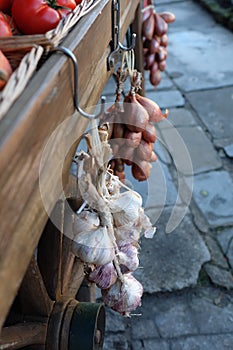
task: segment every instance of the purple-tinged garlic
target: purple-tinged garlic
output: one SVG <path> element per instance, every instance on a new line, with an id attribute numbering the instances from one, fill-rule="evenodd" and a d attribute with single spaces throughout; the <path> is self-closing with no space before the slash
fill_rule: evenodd
<path id="1" fill-rule="evenodd" d="M 94 282 L 100 289 L 107 289 L 109 288 L 116 282 L 117 278 L 117 273 L 115 268 L 112 262 L 109 263 L 102 266 L 97 267 L 96 269 L 89 273 L 89 275 L 87 277 L 90 282 Z"/>
<path id="2" fill-rule="evenodd" d="M 141 284 L 130 274 L 126 274 L 124 277 L 123 283 L 118 279 L 116 283 L 107 290 L 102 290 L 102 295 L 104 303 L 110 307 L 114 310 L 125 316 L 130 316 L 130 312 L 134 310 L 141 305 L 141 299 L 143 292 L 143 288 Z"/>
<path id="3" fill-rule="evenodd" d="M 134 246 L 130 244 L 126 244 L 119 247 L 118 258 L 118 259 L 122 273 L 124 274 L 130 272 L 134 272 L 138 267 L 139 266 L 138 249 Z"/>
<path id="4" fill-rule="evenodd" d="M 97 213 L 93 211 L 87 210 L 85 210 L 75 215 L 75 220 L 73 228 L 74 228 L 74 233 L 75 235 L 80 233 L 82 232 L 94 230 L 99 227 L 100 223 L 99 217 Z"/>
<path id="5" fill-rule="evenodd" d="M 131 224 L 132 226 L 139 218 L 139 214 L 140 216 L 139 209 L 141 208 L 142 204 L 142 199 L 140 195 L 136 192 L 131 190 L 122 193 L 117 197 L 111 197 L 109 201 L 110 210 L 111 210 L 114 220 L 115 226 L 120 227 L 118 226 L 123 226 Z"/>
<path id="6" fill-rule="evenodd" d="M 98 265 L 104 265 L 112 261 L 115 255 L 115 250 L 114 243 L 111 239 L 108 234 L 107 228 L 104 226 L 99 226 L 97 229 L 89 231 L 84 231 L 79 233 L 75 236 L 73 240 L 72 249 L 73 253 L 77 256 L 84 262 L 93 264 Z"/>
<path id="7" fill-rule="evenodd" d="M 117 243 L 120 245 L 123 245 L 129 243 L 135 245 L 137 244 L 140 238 L 140 234 L 141 228 L 140 230 L 137 226 L 125 225 L 126 226 L 116 227 L 114 230 L 115 235 Z"/>

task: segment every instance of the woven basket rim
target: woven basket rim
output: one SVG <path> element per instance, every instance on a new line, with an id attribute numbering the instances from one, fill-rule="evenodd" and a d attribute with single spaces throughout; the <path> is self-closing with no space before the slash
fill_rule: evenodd
<path id="1" fill-rule="evenodd" d="M 40 46 L 48 48 L 57 46 L 60 42 L 80 19 L 94 8 L 102 0 L 83 0 L 72 12 L 60 21 L 57 27 L 49 31 L 44 34 L 26 35 L 17 35 L 10 37 L 4 37 L 0 38 L 0 48 L 3 52 L 10 51 L 16 51 L 34 47 L 36 46 Z"/>

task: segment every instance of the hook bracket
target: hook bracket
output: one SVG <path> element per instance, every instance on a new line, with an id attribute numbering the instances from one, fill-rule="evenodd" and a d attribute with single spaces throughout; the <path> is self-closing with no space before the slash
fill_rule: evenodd
<path id="1" fill-rule="evenodd" d="M 134 49 L 136 42 L 136 35 L 134 32 L 132 35 L 131 41 L 131 45 L 128 47 L 124 46 L 120 41 L 119 36 L 120 38 L 120 0 L 112 0 L 112 39 L 110 45 L 111 48 L 111 52 L 107 59 L 107 64 L 108 70 L 110 70 L 114 69 L 116 62 L 120 60 L 119 59 L 121 56 L 122 52 L 129 51 L 133 49 Z"/>
<path id="2" fill-rule="evenodd" d="M 65 47 L 61 46 L 57 46 L 52 49 L 52 52 L 58 52 L 62 53 L 67 56 L 71 60 L 73 65 L 74 79 L 74 106 L 77 111 L 84 117 L 90 120 L 91 119 L 99 118 L 100 116 L 104 114 L 106 97 L 102 96 L 101 97 L 101 105 L 99 113 L 95 114 L 91 114 L 87 113 L 79 106 L 78 95 L 78 63 L 76 58 L 72 51 Z"/>

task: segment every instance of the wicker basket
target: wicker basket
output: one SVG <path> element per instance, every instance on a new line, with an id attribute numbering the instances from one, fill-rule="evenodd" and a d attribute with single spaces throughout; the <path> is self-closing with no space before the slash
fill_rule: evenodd
<path id="1" fill-rule="evenodd" d="M 42 56 L 45 58 L 50 49 L 59 45 L 62 40 L 80 19 L 94 8 L 102 0 L 83 0 L 81 4 L 76 7 L 69 15 L 62 19 L 56 28 L 44 34 L 32 35 L 18 35 L 10 37 L 5 37 L 0 39 L 0 50 L 3 52 L 10 62 L 14 72 L 3 90 L 0 94 L 0 121 L 9 109 L 12 104 L 20 95 L 35 71 L 37 67 L 38 63 Z"/>

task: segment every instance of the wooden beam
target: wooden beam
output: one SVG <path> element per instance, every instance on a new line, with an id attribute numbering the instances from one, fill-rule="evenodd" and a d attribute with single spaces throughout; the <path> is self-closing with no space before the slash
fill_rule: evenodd
<path id="1" fill-rule="evenodd" d="M 39 171 L 42 153 L 46 142 L 56 128 L 74 112 L 73 101 L 73 73 L 72 66 L 68 59 L 56 53 L 46 60 L 20 97 L 14 104 L 0 124 L 0 199 L 1 203 L 0 226 L 0 330 L 16 294 L 38 241 L 48 218 L 48 215 L 44 208 L 39 187 Z M 107 57 L 109 53 L 109 43 L 111 39 L 111 1 L 103 0 L 89 15 L 83 18 L 68 36 L 63 45 L 69 48 L 76 55 L 79 65 L 79 91 L 80 103 L 83 108 L 96 104 L 103 89 L 110 75 L 107 71 Z M 57 176 L 62 164 L 64 173 L 68 174 L 71 158 L 61 164 L 61 156 L 58 151 L 65 155 L 67 151 L 67 139 L 75 136 L 77 143 L 87 125 L 87 120 L 79 116 L 77 120 L 69 134 L 58 134 L 51 150 L 49 160 L 41 169 L 46 171 L 45 184 L 47 193 L 51 200 L 50 205 L 50 210 L 61 194 Z M 122 12 L 121 29 L 121 37 L 125 34 L 127 28 L 133 20 L 139 0 L 122 0 L 121 7 Z"/>

